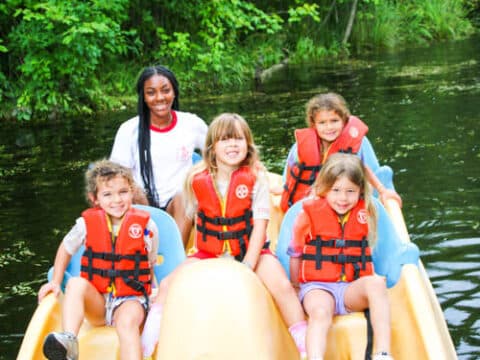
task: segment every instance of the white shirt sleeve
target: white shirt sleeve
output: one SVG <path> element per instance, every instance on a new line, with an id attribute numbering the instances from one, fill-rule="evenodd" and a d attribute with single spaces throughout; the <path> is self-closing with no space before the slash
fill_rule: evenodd
<path id="1" fill-rule="evenodd" d="M 270 197 L 268 180 L 266 172 L 260 171 L 257 176 L 257 180 L 254 186 L 252 197 L 252 210 L 254 219 L 261 219 L 270 220 Z"/>
<path id="2" fill-rule="evenodd" d="M 208 126 L 206 124 L 202 119 L 197 116 L 198 121 L 196 123 L 196 128 L 194 133 L 196 134 L 195 139 L 195 148 L 198 149 L 203 150 L 205 146 L 206 136 L 208 130 Z"/>
<path id="3" fill-rule="evenodd" d="M 120 164 L 131 169 L 136 183 L 143 187 L 143 182 L 140 175 L 139 165 L 138 144 L 138 117 L 135 117 L 121 124 L 116 134 L 114 142 L 110 156 L 110 160 Z"/>
<path id="4" fill-rule="evenodd" d="M 86 225 L 83 217 L 78 217 L 75 224 L 71 229 L 65 236 L 63 239 L 63 243 L 66 251 L 71 255 L 74 255 L 78 250 L 85 242 L 86 236 Z"/>

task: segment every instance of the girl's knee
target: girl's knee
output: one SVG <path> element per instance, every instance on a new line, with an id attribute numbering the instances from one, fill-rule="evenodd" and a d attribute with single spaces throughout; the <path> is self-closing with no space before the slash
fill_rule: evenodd
<path id="1" fill-rule="evenodd" d="M 309 309 L 308 312 L 309 317 L 309 321 L 314 321 L 316 322 L 321 321 L 321 322 L 330 324 L 332 322 L 333 316 L 332 312 L 325 308 L 318 306 L 317 306 L 312 309 Z"/>
<path id="2" fill-rule="evenodd" d="M 380 291 L 386 291 L 386 282 L 385 278 L 381 277 L 377 275 L 372 275 L 374 276 L 369 277 L 367 285 L 370 289 Z"/>
<path id="3" fill-rule="evenodd" d="M 66 294 L 82 294 L 86 292 L 91 285 L 90 282 L 82 277 L 72 277 L 68 280 L 67 285 L 65 291 Z"/>
<path id="4" fill-rule="evenodd" d="M 270 283 L 267 287 L 271 293 L 274 298 L 284 298 L 290 296 L 295 296 L 296 298 L 296 294 L 294 289 L 289 280 L 285 277 L 285 278 L 281 277 L 277 277 L 273 279 L 271 279 Z M 264 280 L 265 282 L 265 279 L 261 279 Z"/>
<path id="5" fill-rule="evenodd" d="M 114 323 L 116 328 L 118 332 L 126 331 L 128 332 L 133 331 L 137 332 L 144 319 L 145 315 L 145 311 L 143 307 L 139 302 L 135 302 L 131 301 L 123 304 L 115 311 L 114 318 Z"/>
<path id="6" fill-rule="evenodd" d="M 366 284 L 367 296 L 387 296 L 387 288 L 385 279 L 379 276 L 375 275 L 369 277 L 367 282 Z"/>

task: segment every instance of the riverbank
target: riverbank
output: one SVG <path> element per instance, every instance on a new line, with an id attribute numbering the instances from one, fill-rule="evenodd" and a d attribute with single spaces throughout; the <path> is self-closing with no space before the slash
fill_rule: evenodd
<path id="1" fill-rule="evenodd" d="M 144 66 L 159 63 L 169 66 L 181 81 L 181 90 L 184 95 L 215 94 L 255 88 L 264 71 L 277 67 L 288 58 L 288 63 L 294 65 L 353 59 L 368 52 L 378 52 L 468 36 L 474 29 L 471 20 L 480 10 L 476 0 L 364 1 L 350 0 L 316 4 L 290 0 L 279 2 L 218 0 L 215 6 L 208 0 L 199 0 L 196 6 L 167 0 L 160 14 L 155 4 L 145 3 L 140 10 L 137 2 L 132 0 L 117 0 L 114 6 L 103 7 L 98 2 L 93 5 L 81 0 L 62 2 L 45 0 L 40 7 L 36 2 L 24 4 L 21 8 L 7 2 L 0 13 L 0 29 L 4 35 L 0 41 L 0 118 L 16 118 L 20 121 L 51 121 L 69 115 L 88 115 L 130 106 L 137 76 Z"/>

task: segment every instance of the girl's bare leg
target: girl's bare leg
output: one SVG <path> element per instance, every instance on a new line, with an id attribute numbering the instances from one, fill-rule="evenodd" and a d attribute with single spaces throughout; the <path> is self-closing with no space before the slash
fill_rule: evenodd
<path id="1" fill-rule="evenodd" d="M 153 352 L 156 345 L 159 339 L 163 309 L 171 282 L 174 280 L 179 270 L 188 265 L 200 260 L 196 258 L 188 258 L 186 260 L 160 282 L 157 296 L 154 300 L 147 317 L 141 338 L 141 346 L 145 357 L 150 356 Z"/>
<path id="2" fill-rule="evenodd" d="M 286 274 L 282 266 L 276 257 L 268 254 L 260 255 L 255 272 L 263 282 L 272 296 L 280 311 L 284 320 L 288 327 L 305 319 L 304 312 L 297 295 Z"/>
<path id="3" fill-rule="evenodd" d="M 104 298 L 90 282 L 81 277 L 72 277 L 67 284 L 63 306 L 62 319 L 63 330 L 77 335 L 85 316 L 93 326 L 99 326 L 105 324 L 105 302 Z"/>
<path id="4" fill-rule="evenodd" d="M 362 311 L 369 307 L 374 337 L 374 352 L 384 351 L 390 352 L 391 331 L 390 326 L 390 310 L 385 279 L 377 275 L 363 277 L 351 283 L 345 291 L 345 306 L 348 311 Z"/>
<path id="5" fill-rule="evenodd" d="M 142 305 L 136 300 L 128 300 L 121 304 L 114 312 L 113 321 L 119 340 L 120 354 L 120 358 L 124 360 L 135 359 L 142 360 L 142 352 L 140 338 L 140 327 L 144 320 L 145 316 L 145 311 Z"/>
<path id="6" fill-rule="evenodd" d="M 331 294 L 323 290 L 310 290 L 305 296 L 303 302 L 304 307 L 309 317 L 308 322 L 306 341 L 307 353 L 309 359 L 323 359 L 326 349 L 328 331 L 331 325 L 335 311 L 335 301 Z"/>

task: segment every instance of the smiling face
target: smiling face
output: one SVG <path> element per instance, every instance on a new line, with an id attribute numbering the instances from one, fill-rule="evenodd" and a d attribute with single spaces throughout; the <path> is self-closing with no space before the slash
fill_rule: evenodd
<path id="1" fill-rule="evenodd" d="M 126 178 L 120 175 L 118 175 L 107 180 L 99 178 L 97 182 L 97 191 L 96 196 L 91 195 L 91 201 L 97 206 L 101 207 L 111 218 L 112 224 L 118 225 L 125 214 L 132 204 L 133 195 L 133 191 L 131 186 Z"/>
<path id="2" fill-rule="evenodd" d="M 321 139 L 323 147 L 325 148 L 332 144 L 340 135 L 344 127 L 345 123 L 339 114 L 333 110 L 318 110 L 315 114 L 313 118 L 313 124 L 318 136 Z"/>
<path id="3" fill-rule="evenodd" d="M 338 215 L 344 215 L 348 213 L 358 202 L 361 194 L 361 190 L 359 186 L 354 183 L 345 175 L 342 175 L 336 180 L 331 188 L 327 193 L 325 197 L 328 203 L 332 208 Z"/>
<path id="4" fill-rule="evenodd" d="M 216 142 L 214 146 L 214 150 L 216 161 L 218 168 L 224 167 L 232 169 L 237 168 L 243 161 L 246 157 L 248 148 L 247 141 L 246 137 L 242 133 L 242 131 L 239 124 L 237 122 L 236 127 L 236 136 L 223 136 Z"/>
<path id="5" fill-rule="evenodd" d="M 173 87 L 170 81 L 165 77 L 161 75 L 155 74 L 145 81 L 144 86 L 144 100 L 150 111 L 151 123 L 160 126 L 168 125 L 171 118 L 170 113 L 175 96 Z"/>

